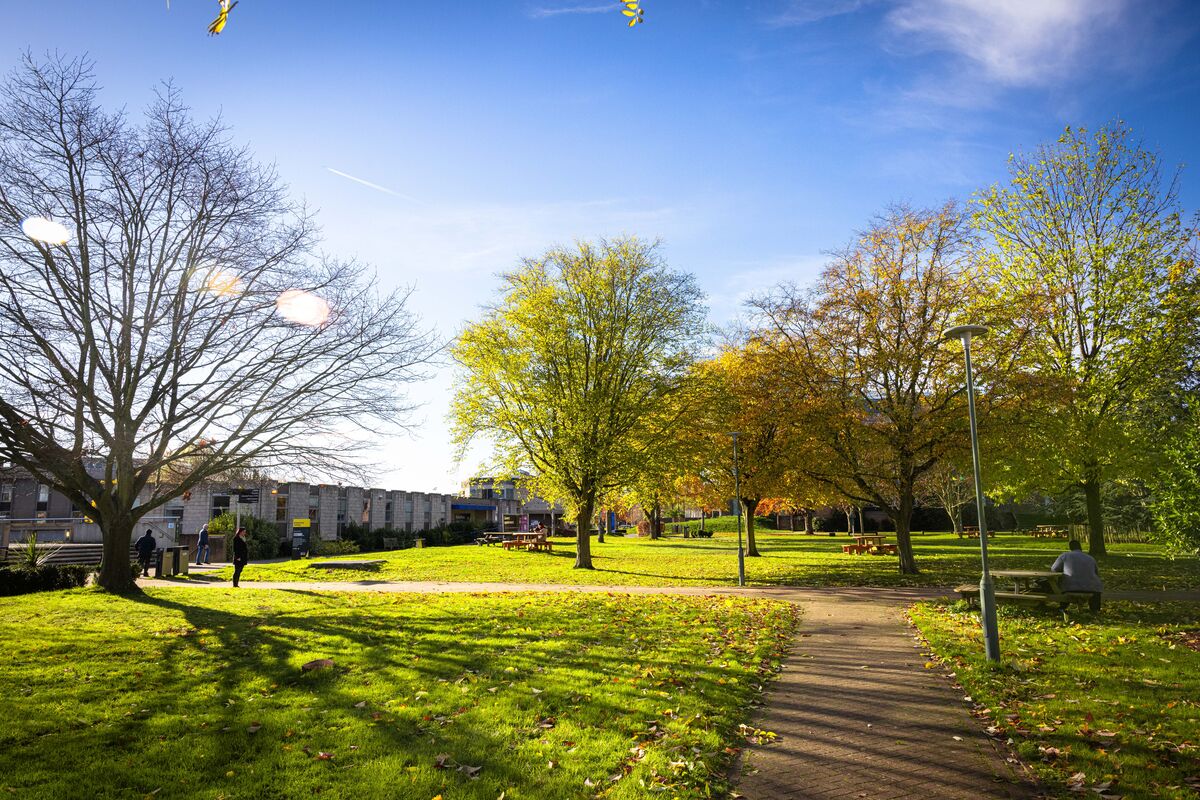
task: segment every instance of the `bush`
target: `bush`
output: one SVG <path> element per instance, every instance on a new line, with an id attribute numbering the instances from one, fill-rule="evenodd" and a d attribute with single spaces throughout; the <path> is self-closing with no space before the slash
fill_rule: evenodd
<path id="1" fill-rule="evenodd" d="M 274 523 L 253 516 L 245 515 L 241 517 L 241 524 L 247 531 L 247 541 L 250 559 L 257 560 L 277 557 L 280 552 L 280 535 Z M 226 512 L 210 520 L 207 527 L 211 535 L 226 535 L 226 556 L 232 560 L 233 547 L 232 540 L 237 520 L 234 514 Z"/>
<path id="2" fill-rule="evenodd" d="M 311 544 L 311 554 L 316 555 L 323 556 L 355 554 L 360 552 L 358 544 L 352 541 L 341 539 L 334 540 L 314 540 Z"/>
<path id="3" fill-rule="evenodd" d="M 41 591 L 57 590 L 81 587 L 86 585 L 91 569 L 81 565 L 59 565 L 43 564 L 34 569 L 0 567 L 0 596 L 11 596 Z"/>

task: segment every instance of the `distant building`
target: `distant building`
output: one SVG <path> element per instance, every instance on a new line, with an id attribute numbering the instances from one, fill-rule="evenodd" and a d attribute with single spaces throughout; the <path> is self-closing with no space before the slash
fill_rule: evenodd
<path id="1" fill-rule="evenodd" d="M 180 532 L 194 533 L 207 521 L 226 512 L 253 516 L 276 523 L 281 539 L 290 535 L 293 519 L 310 519 L 310 539 L 335 540 L 349 524 L 411 532 L 443 527 L 450 522 L 453 495 L 259 479 L 254 481 L 216 482 L 201 485 L 148 514 L 138 524 L 138 529 L 150 528 L 162 539 L 175 540 Z M 40 541 L 101 542 L 101 529 L 61 493 L 39 482 L 23 470 L 11 468 L 0 471 L 0 530 L 12 541 L 23 541 L 30 531 L 36 531 Z M 101 465 L 88 471 L 99 478 Z"/>
<path id="2" fill-rule="evenodd" d="M 503 523 L 505 517 L 518 519 L 518 524 L 531 527 L 539 523 L 549 528 L 560 524 L 564 508 L 559 504 L 551 504 L 538 496 L 530 496 L 528 490 L 521 485 L 520 479 L 482 476 L 469 479 L 462 486 L 462 499 L 455 501 L 454 508 L 455 520 L 476 523 L 485 522 L 498 526 Z"/>

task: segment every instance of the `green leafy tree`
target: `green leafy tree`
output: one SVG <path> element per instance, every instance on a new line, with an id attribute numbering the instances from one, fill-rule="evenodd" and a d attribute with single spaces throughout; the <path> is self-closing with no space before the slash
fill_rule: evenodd
<path id="1" fill-rule="evenodd" d="M 706 311 L 693 275 L 670 270 L 653 244 L 630 238 L 552 249 L 504 276 L 500 302 L 461 333 L 451 351 L 460 368 L 451 415 L 460 454 L 476 438 L 491 440 L 503 473 L 514 474 L 523 469 L 533 475 L 529 485 L 548 501 L 562 500 L 578 525 L 576 568 L 592 568 L 589 531 L 597 500 L 636 482 L 645 454 L 669 443 L 686 420 L 686 405 L 672 402 L 686 390 L 687 373 L 707 332 Z"/>
<path id="2" fill-rule="evenodd" d="M 1127 126 L 1117 122 L 1093 133 L 1069 127 L 1055 143 L 1010 159 L 1009 185 L 992 187 L 978 198 L 975 221 L 995 245 L 985 262 L 1000 305 L 1012 310 L 1023 332 L 1020 424 L 1012 426 L 1007 473 L 998 476 L 1011 488 L 1060 492 L 1076 486 L 1085 494 L 1091 554 L 1105 554 L 1102 490 L 1106 483 L 1153 471 L 1157 445 L 1179 406 L 1181 380 L 1195 345 L 1198 305 L 1196 265 L 1188 250 L 1194 231 L 1184 224 L 1177 198 L 1177 176 L 1163 179 L 1157 156 L 1137 142 Z"/>
<path id="3" fill-rule="evenodd" d="M 1200 554 L 1200 426 L 1193 424 L 1183 429 L 1180 434 L 1172 439 L 1163 450 L 1162 465 L 1154 485 L 1154 499 L 1151 506 L 1156 536 L 1175 552 Z"/>

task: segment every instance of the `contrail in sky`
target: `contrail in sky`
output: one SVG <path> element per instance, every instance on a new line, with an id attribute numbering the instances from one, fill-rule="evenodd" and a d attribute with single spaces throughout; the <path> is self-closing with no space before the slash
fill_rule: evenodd
<path id="1" fill-rule="evenodd" d="M 415 199 L 375 183 L 360 178 L 336 169 L 330 167 L 326 167 L 327 171 L 339 176 L 355 182 L 378 191 L 415 203 Z"/>

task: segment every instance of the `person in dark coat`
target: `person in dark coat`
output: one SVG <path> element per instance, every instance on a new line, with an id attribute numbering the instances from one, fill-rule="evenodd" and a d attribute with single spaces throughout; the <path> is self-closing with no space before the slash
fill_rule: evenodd
<path id="1" fill-rule="evenodd" d="M 233 587 L 238 587 L 241 574 L 249 559 L 248 543 L 246 539 L 247 533 L 246 528 L 238 528 L 233 539 L 233 562 L 234 568 L 232 581 Z"/>
<path id="2" fill-rule="evenodd" d="M 151 530 L 147 529 L 143 537 L 139 538 L 135 545 L 139 560 L 143 570 L 143 577 L 148 577 L 150 564 L 154 556 L 157 546 Z"/>

